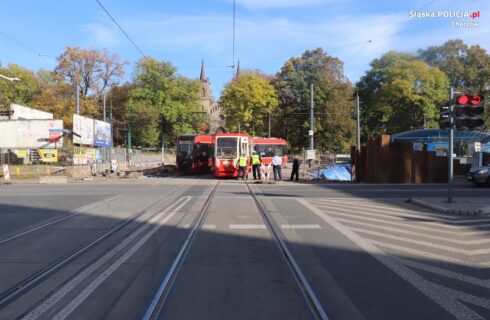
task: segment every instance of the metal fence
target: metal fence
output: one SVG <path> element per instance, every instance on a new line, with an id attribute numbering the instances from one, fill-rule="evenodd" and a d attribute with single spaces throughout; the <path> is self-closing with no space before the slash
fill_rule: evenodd
<path id="1" fill-rule="evenodd" d="M 0 148 L 0 164 L 27 166 L 34 165 L 52 165 L 67 166 L 88 165 L 96 163 L 108 163 L 114 160 L 119 163 L 133 163 L 162 162 L 163 156 L 161 149 L 135 149 L 113 148 L 70 147 L 72 148 L 46 149 L 41 149 L 9 148 L 11 149 Z M 165 163 L 174 162 L 175 154 L 174 150 L 166 150 L 165 155 Z"/>

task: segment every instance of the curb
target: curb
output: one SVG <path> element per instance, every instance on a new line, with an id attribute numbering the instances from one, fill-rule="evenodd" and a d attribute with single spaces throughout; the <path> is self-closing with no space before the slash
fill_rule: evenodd
<path id="1" fill-rule="evenodd" d="M 486 215 L 490 214 L 490 206 L 484 207 L 479 209 L 469 210 L 455 209 L 451 209 L 438 205 L 433 204 L 419 199 L 410 198 L 407 202 L 426 208 L 439 212 L 448 214 L 461 215 Z"/>

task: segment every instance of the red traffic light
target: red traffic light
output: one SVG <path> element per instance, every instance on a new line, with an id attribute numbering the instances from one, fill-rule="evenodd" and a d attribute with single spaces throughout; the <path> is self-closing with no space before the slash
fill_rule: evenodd
<path id="1" fill-rule="evenodd" d="M 481 95 L 472 95 L 474 96 L 470 96 L 470 104 L 472 105 L 476 105 L 480 104 L 483 100 L 485 98 Z"/>
<path id="2" fill-rule="evenodd" d="M 464 105 L 468 103 L 469 99 L 468 95 L 461 95 L 456 98 L 456 104 L 460 105 Z"/>
<path id="3" fill-rule="evenodd" d="M 464 94 L 466 95 L 461 95 L 456 97 L 456 104 L 459 105 L 464 105 L 468 104 L 475 105 L 479 105 L 484 99 L 485 98 L 481 95 L 472 95 Z"/>

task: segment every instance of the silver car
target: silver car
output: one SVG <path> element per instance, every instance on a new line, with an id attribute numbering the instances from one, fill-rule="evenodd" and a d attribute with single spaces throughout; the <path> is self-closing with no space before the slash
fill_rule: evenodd
<path id="1" fill-rule="evenodd" d="M 490 184 L 490 166 L 483 166 L 481 167 L 477 167 L 470 169 L 470 170 L 467 174 L 467 181 L 472 182 L 476 185 Z"/>

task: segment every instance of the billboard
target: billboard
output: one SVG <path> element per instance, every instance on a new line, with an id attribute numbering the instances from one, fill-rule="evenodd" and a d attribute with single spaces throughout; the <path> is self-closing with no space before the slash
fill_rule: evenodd
<path id="1" fill-rule="evenodd" d="M 94 121 L 96 120 L 75 114 L 73 116 L 73 132 L 81 136 L 79 137 L 75 135 L 73 137 L 73 143 L 77 144 L 90 145 L 94 145 Z"/>
<path id="2" fill-rule="evenodd" d="M 63 145 L 63 139 L 62 137 L 55 142 L 48 141 L 55 135 L 59 134 L 58 130 L 63 129 L 63 120 L 2 120 L 0 123 L 0 148 L 10 148 L 14 149 L 33 148 L 49 148 Z"/>
<path id="3" fill-rule="evenodd" d="M 15 104 L 11 104 L 10 109 L 12 112 L 11 120 L 23 120 L 30 119 L 34 120 L 34 119 L 38 120 L 45 119 L 53 119 L 53 114 L 48 112 L 46 112 L 39 110 Z"/>
<path id="4" fill-rule="evenodd" d="M 109 147 L 112 145 L 111 132 L 111 124 L 107 122 L 96 120 L 95 121 L 95 140 L 94 145 L 100 147 Z"/>

